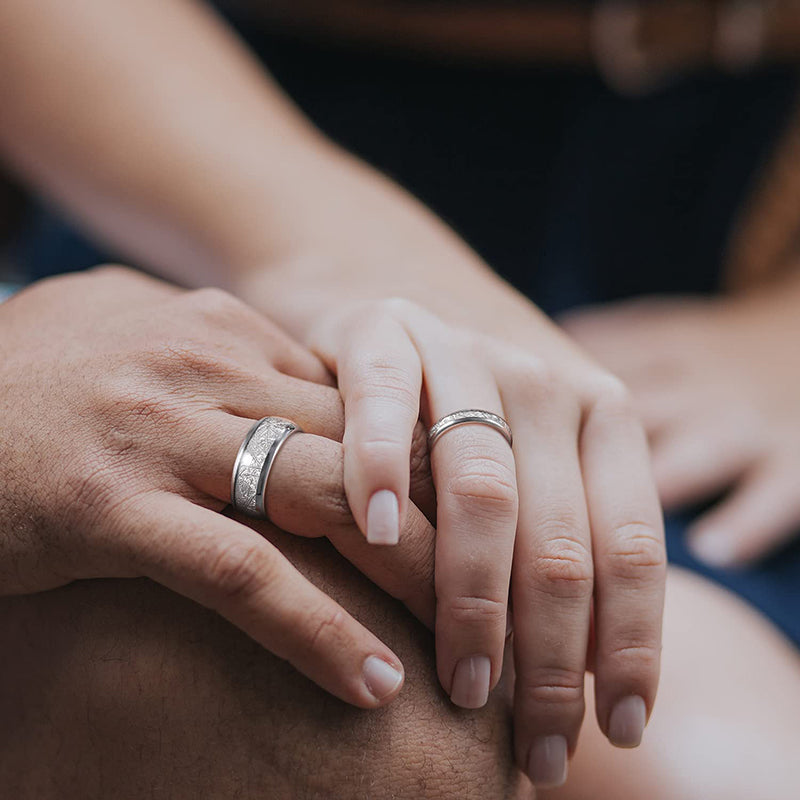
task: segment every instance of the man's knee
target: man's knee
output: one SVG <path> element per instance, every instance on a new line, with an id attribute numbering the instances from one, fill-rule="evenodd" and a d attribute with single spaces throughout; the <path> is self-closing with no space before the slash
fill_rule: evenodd
<path id="1" fill-rule="evenodd" d="M 499 691 L 480 713 L 454 709 L 436 684 L 431 637 L 403 609 L 377 591 L 321 542 L 287 539 L 282 543 L 298 566 L 387 642 L 404 659 L 408 680 L 400 697 L 386 709 L 362 712 L 328 695 L 213 614 L 147 581 L 100 581 L 83 583 L 35 597 L 5 599 L 0 605 L 0 687 L 0 782 L 20 800 L 65 798 L 241 798 L 354 800 L 523 797 L 525 790 L 512 765 L 508 711 Z"/>

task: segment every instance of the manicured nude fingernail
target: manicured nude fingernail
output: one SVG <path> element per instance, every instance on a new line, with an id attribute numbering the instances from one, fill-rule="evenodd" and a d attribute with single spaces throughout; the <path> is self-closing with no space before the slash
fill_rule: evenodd
<path id="1" fill-rule="evenodd" d="M 396 545 L 399 540 L 399 505 L 397 497 L 394 493 L 388 490 L 381 490 L 374 493 L 369 501 L 367 515 L 367 541 L 372 544 L 381 545 Z"/>
<path id="2" fill-rule="evenodd" d="M 378 656 L 370 656 L 364 661 L 363 672 L 363 680 L 369 692 L 378 700 L 382 700 L 396 690 L 403 678 L 403 674 Z"/>
<path id="3" fill-rule="evenodd" d="M 464 708 L 473 709 L 479 708 L 485 705 L 488 699 L 491 669 L 491 660 L 486 656 L 473 656 L 463 658 L 458 662 L 454 671 L 451 692 L 451 700 L 454 704 Z"/>
<path id="4" fill-rule="evenodd" d="M 690 550 L 700 560 L 716 567 L 730 567 L 736 562 L 736 554 L 731 537 L 722 532 L 709 530 L 690 536 L 688 541 Z"/>
<path id="5" fill-rule="evenodd" d="M 646 705 L 644 699 L 636 695 L 623 698 L 615 705 L 610 714 L 608 736 L 609 740 L 614 746 L 622 748 L 634 748 L 640 744 L 646 723 Z"/>
<path id="6" fill-rule="evenodd" d="M 532 745 L 529 757 L 528 776 L 534 785 L 541 788 L 557 787 L 563 785 L 567 776 L 567 742 L 565 737 L 560 735 L 553 735 L 536 738 Z"/>

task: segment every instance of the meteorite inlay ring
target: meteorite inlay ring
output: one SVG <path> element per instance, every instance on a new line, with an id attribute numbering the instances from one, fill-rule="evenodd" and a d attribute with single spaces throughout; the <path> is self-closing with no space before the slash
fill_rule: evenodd
<path id="1" fill-rule="evenodd" d="M 276 417 L 265 417 L 256 423 L 250 430 L 240 448 L 234 465 L 231 484 L 231 502 L 235 510 L 255 518 L 268 519 L 265 501 L 268 478 L 277 455 L 283 445 L 292 434 L 302 431 L 300 427 L 291 421 Z"/>
<path id="2" fill-rule="evenodd" d="M 467 409 L 454 412 L 443 417 L 432 426 L 428 433 L 428 448 L 430 452 L 438 439 L 447 431 L 456 426 L 467 424 L 480 424 L 492 427 L 499 431 L 511 447 L 513 443 L 512 432 L 507 422 L 500 416 L 491 412 L 478 409 Z"/>

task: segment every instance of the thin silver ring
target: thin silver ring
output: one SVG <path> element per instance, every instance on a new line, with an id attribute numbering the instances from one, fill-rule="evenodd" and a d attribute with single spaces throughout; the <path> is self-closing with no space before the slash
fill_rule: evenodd
<path id="1" fill-rule="evenodd" d="M 479 409 L 467 409 L 454 412 L 443 417 L 432 426 L 428 433 L 428 448 L 430 452 L 438 439 L 447 431 L 456 426 L 467 424 L 480 424 L 489 426 L 499 431 L 511 447 L 513 443 L 512 432 L 507 422 L 497 414 Z"/>
<path id="2" fill-rule="evenodd" d="M 266 507 L 266 489 L 271 470 L 278 453 L 285 442 L 294 433 L 302 432 L 301 428 L 291 421 L 277 417 L 265 417 L 253 425 L 239 449 L 233 469 L 231 483 L 231 504 L 236 511 L 255 518 L 268 519 Z"/>

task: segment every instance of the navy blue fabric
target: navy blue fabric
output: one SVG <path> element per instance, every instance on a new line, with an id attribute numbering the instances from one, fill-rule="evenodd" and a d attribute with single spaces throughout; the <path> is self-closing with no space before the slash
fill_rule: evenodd
<path id="1" fill-rule="evenodd" d="M 324 131 L 407 186 L 458 230 L 504 276 L 552 314 L 587 302 L 600 302 L 654 292 L 715 292 L 723 251 L 732 220 L 787 115 L 797 84 L 795 73 L 776 69 L 736 78 L 700 74 L 651 96 L 633 100 L 616 97 L 590 75 L 533 68 L 494 68 L 418 62 L 295 43 L 243 30 L 280 82 Z M 800 541 L 756 568 L 739 572 L 710 570 L 695 562 L 685 548 L 684 533 L 688 516 L 669 518 L 667 528 L 670 559 L 732 589 L 765 613 L 800 646 Z M 85 267 L 114 255 L 101 254 L 44 211 L 36 217 L 20 247 L 35 276 Z"/>
<path id="2" fill-rule="evenodd" d="M 691 514 L 668 516 L 666 520 L 666 529 L 668 552 L 670 562 L 690 569 L 732 590 L 768 616 L 796 645 L 800 648 L 800 537 L 785 548 L 757 566 L 744 570 L 721 570 L 710 568 L 693 558 L 686 548 L 685 531 Z"/>

